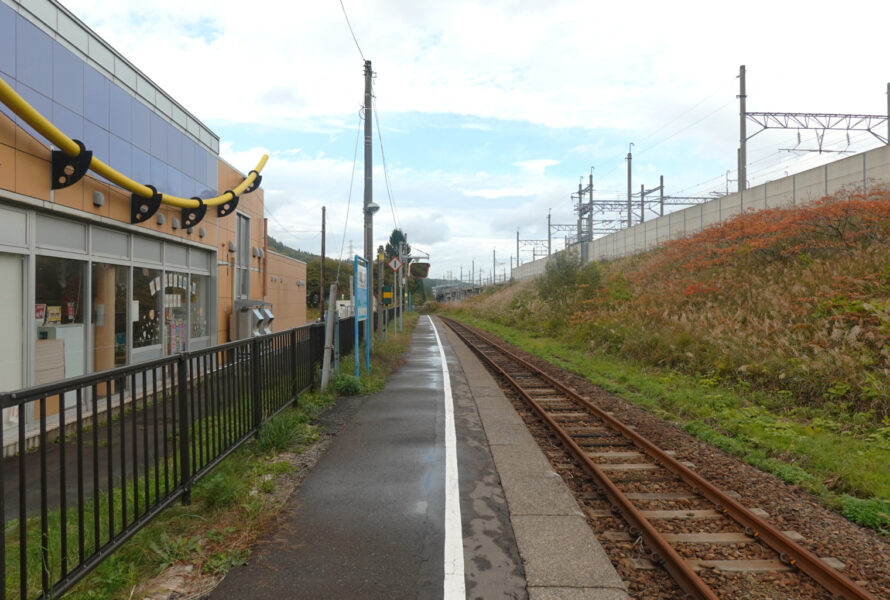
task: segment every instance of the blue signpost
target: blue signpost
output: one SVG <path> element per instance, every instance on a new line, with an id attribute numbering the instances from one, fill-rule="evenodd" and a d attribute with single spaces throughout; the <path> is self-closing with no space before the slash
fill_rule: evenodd
<path id="1" fill-rule="evenodd" d="M 355 377 L 359 379 L 360 363 L 359 354 L 360 350 L 359 341 L 359 325 L 360 321 L 365 321 L 365 343 L 366 371 L 370 370 L 369 318 L 370 290 L 368 285 L 369 275 L 369 262 L 355 254 L 354 259 L 355 313 L 354 326 Z"/>

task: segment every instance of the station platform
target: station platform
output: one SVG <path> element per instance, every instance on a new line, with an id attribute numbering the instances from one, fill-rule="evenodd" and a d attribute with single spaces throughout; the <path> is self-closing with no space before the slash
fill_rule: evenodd
<path id="1" fill-rule="evenodd" d="M 282 527 L 260 543 L 245 566 L 234 568 L 211 595 L 212 599 L 299 598 L 325 599 L 474 598 L 513 598 L 585 600 L 628 600 L 625 588 L 588 526 L 579 506 L 527 431 L 521 419 L 479 360 L 445 325 L 432 317 L 420 317 L 404 366 L 391 376 L 381 393 L 336 403 L 333 412 L 341 411 L 344 422 L 331 445 L 288 502 Z"/>

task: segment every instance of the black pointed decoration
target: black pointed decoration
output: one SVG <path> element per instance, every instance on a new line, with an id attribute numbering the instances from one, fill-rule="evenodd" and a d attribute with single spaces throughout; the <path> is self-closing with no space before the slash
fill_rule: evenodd
<path id="1" fill-rule="evenodd" d="M 158 193 L 155 187 L 151 185 L 145 185 L 152 191 L 153 195 L 151 198 L 144 198 L 135 194 L 131 194 L 131 223 L 142 223 L 146 222 L 157 212 L 160 207 L 162 199 L 162 195 Z"/>
<path id="2" fill-rule="evenodd" d="M 232 199 L 217 206 L 217 213 L 219 217 L 223 217 L 228 215 L 235 211 L 239 200 L 238 196 L 234 194 L 231 190 L 227 190 L 224 194 L 231 194 Z"/>
<path id="3" fill-rule="evenodd" d="M 52 176 L 51 189 L 55 190 L 64 188 L 74 184 L 82 178 L 89 168 L 92 157 L 92 151 L 86 150 L 84 144 L 78 140 L 72 140 L 79 146 L 80 150 L 78 155 L 73 157 L 69 156 L 60 150 L 53 150 L 51 157 L 51 172 Z"/>
<path id="4" fill-rule="evenodd" d="M 206 214 L 207 206 L 200 197 L 192 197 L 192 199 L 197 200 L 199 204 L 197 207 L 191 208 L 182 208 L 181 215 L 183 228 L 189 228 L 194 226 L 202 220 Z"/>

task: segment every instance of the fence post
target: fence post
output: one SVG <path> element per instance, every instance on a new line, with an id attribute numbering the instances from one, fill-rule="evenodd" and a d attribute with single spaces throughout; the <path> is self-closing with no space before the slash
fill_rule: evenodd
<path id="1" fill-rule="evenodd" d="M 262 391 L 260 355 L 260 345 L 258 337 L 253 337 L 251 341 L 250 347 L 252 390 L 253 420 L 253 430 L 258 433 L 262 420 Z"/>
<path id="2" fill-rule="evenodd" d="M 190 398 L 188 392 L 188 378 L 187 374 L 189 362 L 189 357 L 187 353 L 182 353 L 178 355 L 177 370 L 177 386 L 179 402 L 180 471 L 181 479 L 180 484 L 185 490 L 181 500 L 184 505 L 190 504 L 191 484 L 190 430 L 189 413 Z"/>
<path id="3" fill-rule="evenodd" d="M 292 395 L 294 404 L 297 404 L 297 398 L 299 389 L 298 372 L 297 334 L 297 330 L 295 328 L 290 331 L 291 359 L 291 365 Z"/>

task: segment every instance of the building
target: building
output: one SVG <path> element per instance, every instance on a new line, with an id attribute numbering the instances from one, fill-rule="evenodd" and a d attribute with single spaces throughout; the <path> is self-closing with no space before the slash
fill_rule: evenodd
<path id="1" fill-rule="evenodd" d="M 182 208 L 165 203 L 148 218 L 134 224 L 131 193 L 90 170 L 74 184 L 54 190 L 50 141 L 4 104 L 0 106 L 0 391 L 7 391 L 223 343 L 238 336 L 231 323 L 232 310 L 248 301 L 265 302 L 274 315 L 273 331 L 305 324 L 305 263 L 267 251 L 262 187 L 249 186 L 230 213 L 220 217 L 210 206 L 202 220 L 190 226 Z M 118 173 L 173 197 L 209 199 L 233 190 L 248 177 L 220 158 L 218 137 L 61 5 L 51 0 L 0 0 L 0 78 L 56 127 Z M 6 409 L 2 424 L 10 427 L 20 416 Z"/>

